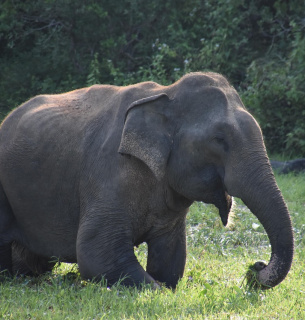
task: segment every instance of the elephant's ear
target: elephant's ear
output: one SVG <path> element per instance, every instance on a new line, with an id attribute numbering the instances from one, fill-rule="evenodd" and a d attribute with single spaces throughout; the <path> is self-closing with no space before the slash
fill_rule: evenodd
<path id="1" fill-rule="evenodd" d="M 161 180 L 164 175 L 167 162 L 170 152 L 173 139 L 173 126 L 168 115 L 169 111 L 167 107 L 170 101 L 168 97 L 164 92 L 163 93 L 135 101 L 129 107 L 126 114 L 125 124 L 123 130 L 119 149 L 119 153 L 131 155 L 143 161 L 152 171 L 158 180 Z"/>

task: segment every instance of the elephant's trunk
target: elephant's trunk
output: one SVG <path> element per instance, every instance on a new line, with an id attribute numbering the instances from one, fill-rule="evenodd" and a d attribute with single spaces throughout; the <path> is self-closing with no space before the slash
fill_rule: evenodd
<path id="1" fill-rule="evenodd" d="M 277 186 L 276 182 L 267 157 L 263 155 L 264 164 L 260 161 L 253 162 L 253 166 L 247 166 L 247 172 L 243 171 L 243 182 L 231 181 L 231 188 L 229 185 L 228 190 L 231 195 L 241 198 L 254 215 L 259 219 L 267 233 L 271 244 L 272 251 L 270 260 L 267 266 L 260 262 L 258 262 L 253 266 L 257 272 L 256 278 L 261 286 L 265 288 L 273 287 L 280 283 L 286 276 L 290 269 L 292 261 L 294 248 L 292 227 L 289 213 L 280 191 Z M 227 182 L 230 186 L 230 181 Z"/>

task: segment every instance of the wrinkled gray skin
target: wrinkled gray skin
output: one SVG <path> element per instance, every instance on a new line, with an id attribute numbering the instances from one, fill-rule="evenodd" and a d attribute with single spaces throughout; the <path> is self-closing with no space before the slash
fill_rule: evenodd
<path id="1" fill-rule="evenodd" d="M 111 285 L 125 275 L 124 285 L 161 282 L 174 288 L 184 272 L 186 253 L 185 218 L 189 207 L 195 200 L 211 203 L 218 207 L 222 223 L 226 225 L 231 205 L 231 196 L 239 197 L 260 220 L 268 234 L 273 249 L 269 264 L 256 263 L 259 282 L 264 286 L 275 286 L 284 279 L 290 268 L 293 255 L 293 236 L 289 213 L 277 186 L 266 153 L 260 128 L 253 118 L 245 109 L 237 93 L 222 76 L 214 73 L 192 73 L 170 86 L 163 86 L 150 82 L 124 87 L 98 85 L 58 95 L 46 95 L 35 97 L 15 110 L 5 119 L 0 130 L 0 266 L 4 271 L 39 274 L 52 269 L 54 258 L 67 262 L 77 262 L 82 277 L 100 279 L 103 275 Z M 148 258 L 146 271 L 138 264 L 133 247 L 143 242 L 148 243 Z"/>

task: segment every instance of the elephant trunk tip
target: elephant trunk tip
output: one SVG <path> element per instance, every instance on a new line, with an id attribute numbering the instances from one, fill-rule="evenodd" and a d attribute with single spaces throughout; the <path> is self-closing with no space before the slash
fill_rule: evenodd
<path id="1" fill-rule="evenodd" d="M 284 280 L 290 269 L 292 263 L 280 261 L 274 254 L 268 265 L 264 261 L 259 261 L 254 264 L 249 266 L 246 274 L 247 286 L 251 289 L 258 289 L 265 290 L 273 287 L 277 285 Z"/>
<path id="2" fill-rule="evenodd" d="M 248 270 L 245 277 L 246 279 L 247 286 L 251 289 L 256 289 L 254 290 L 263 289 L 267 289 L 272 287 L 267 285 L 262 284 L 259 280 L 259 272 L 268 266 L 267 265 L 266 263 L 262 261 L 259 261 L 252 265 L 249 265 Z"/>

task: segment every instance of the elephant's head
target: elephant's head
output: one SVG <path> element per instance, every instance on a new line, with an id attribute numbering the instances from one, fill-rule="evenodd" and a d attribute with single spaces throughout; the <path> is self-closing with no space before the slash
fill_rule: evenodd
<path id="1" fill-rule="evenodd" d="M 211 203 L 218 207 L 222 221 L 226 225 L 231 205 L 231 196 L 241 198 L 263 225 L 269 237 L 272 248 L 271 260 L 267 266 L 260 263 L 255 264 L 258 274 L 257 279 L 263 287 L 273 287 L 284 279 L 291 266 L 293 254 L 293 235 L 289 213 L 274 178 L 267 155 L 259 125 L 245 109 L 237 93 L 222 76 L 212 73 L 194 73 L 186 76 L 176 83 L 149 97 L 135 102 L 130 107 L 127 114 L 119 152 L 133 155 L 146 163 L 158 180 L 166 182 L 178 194 L 190 200 Z"/>

